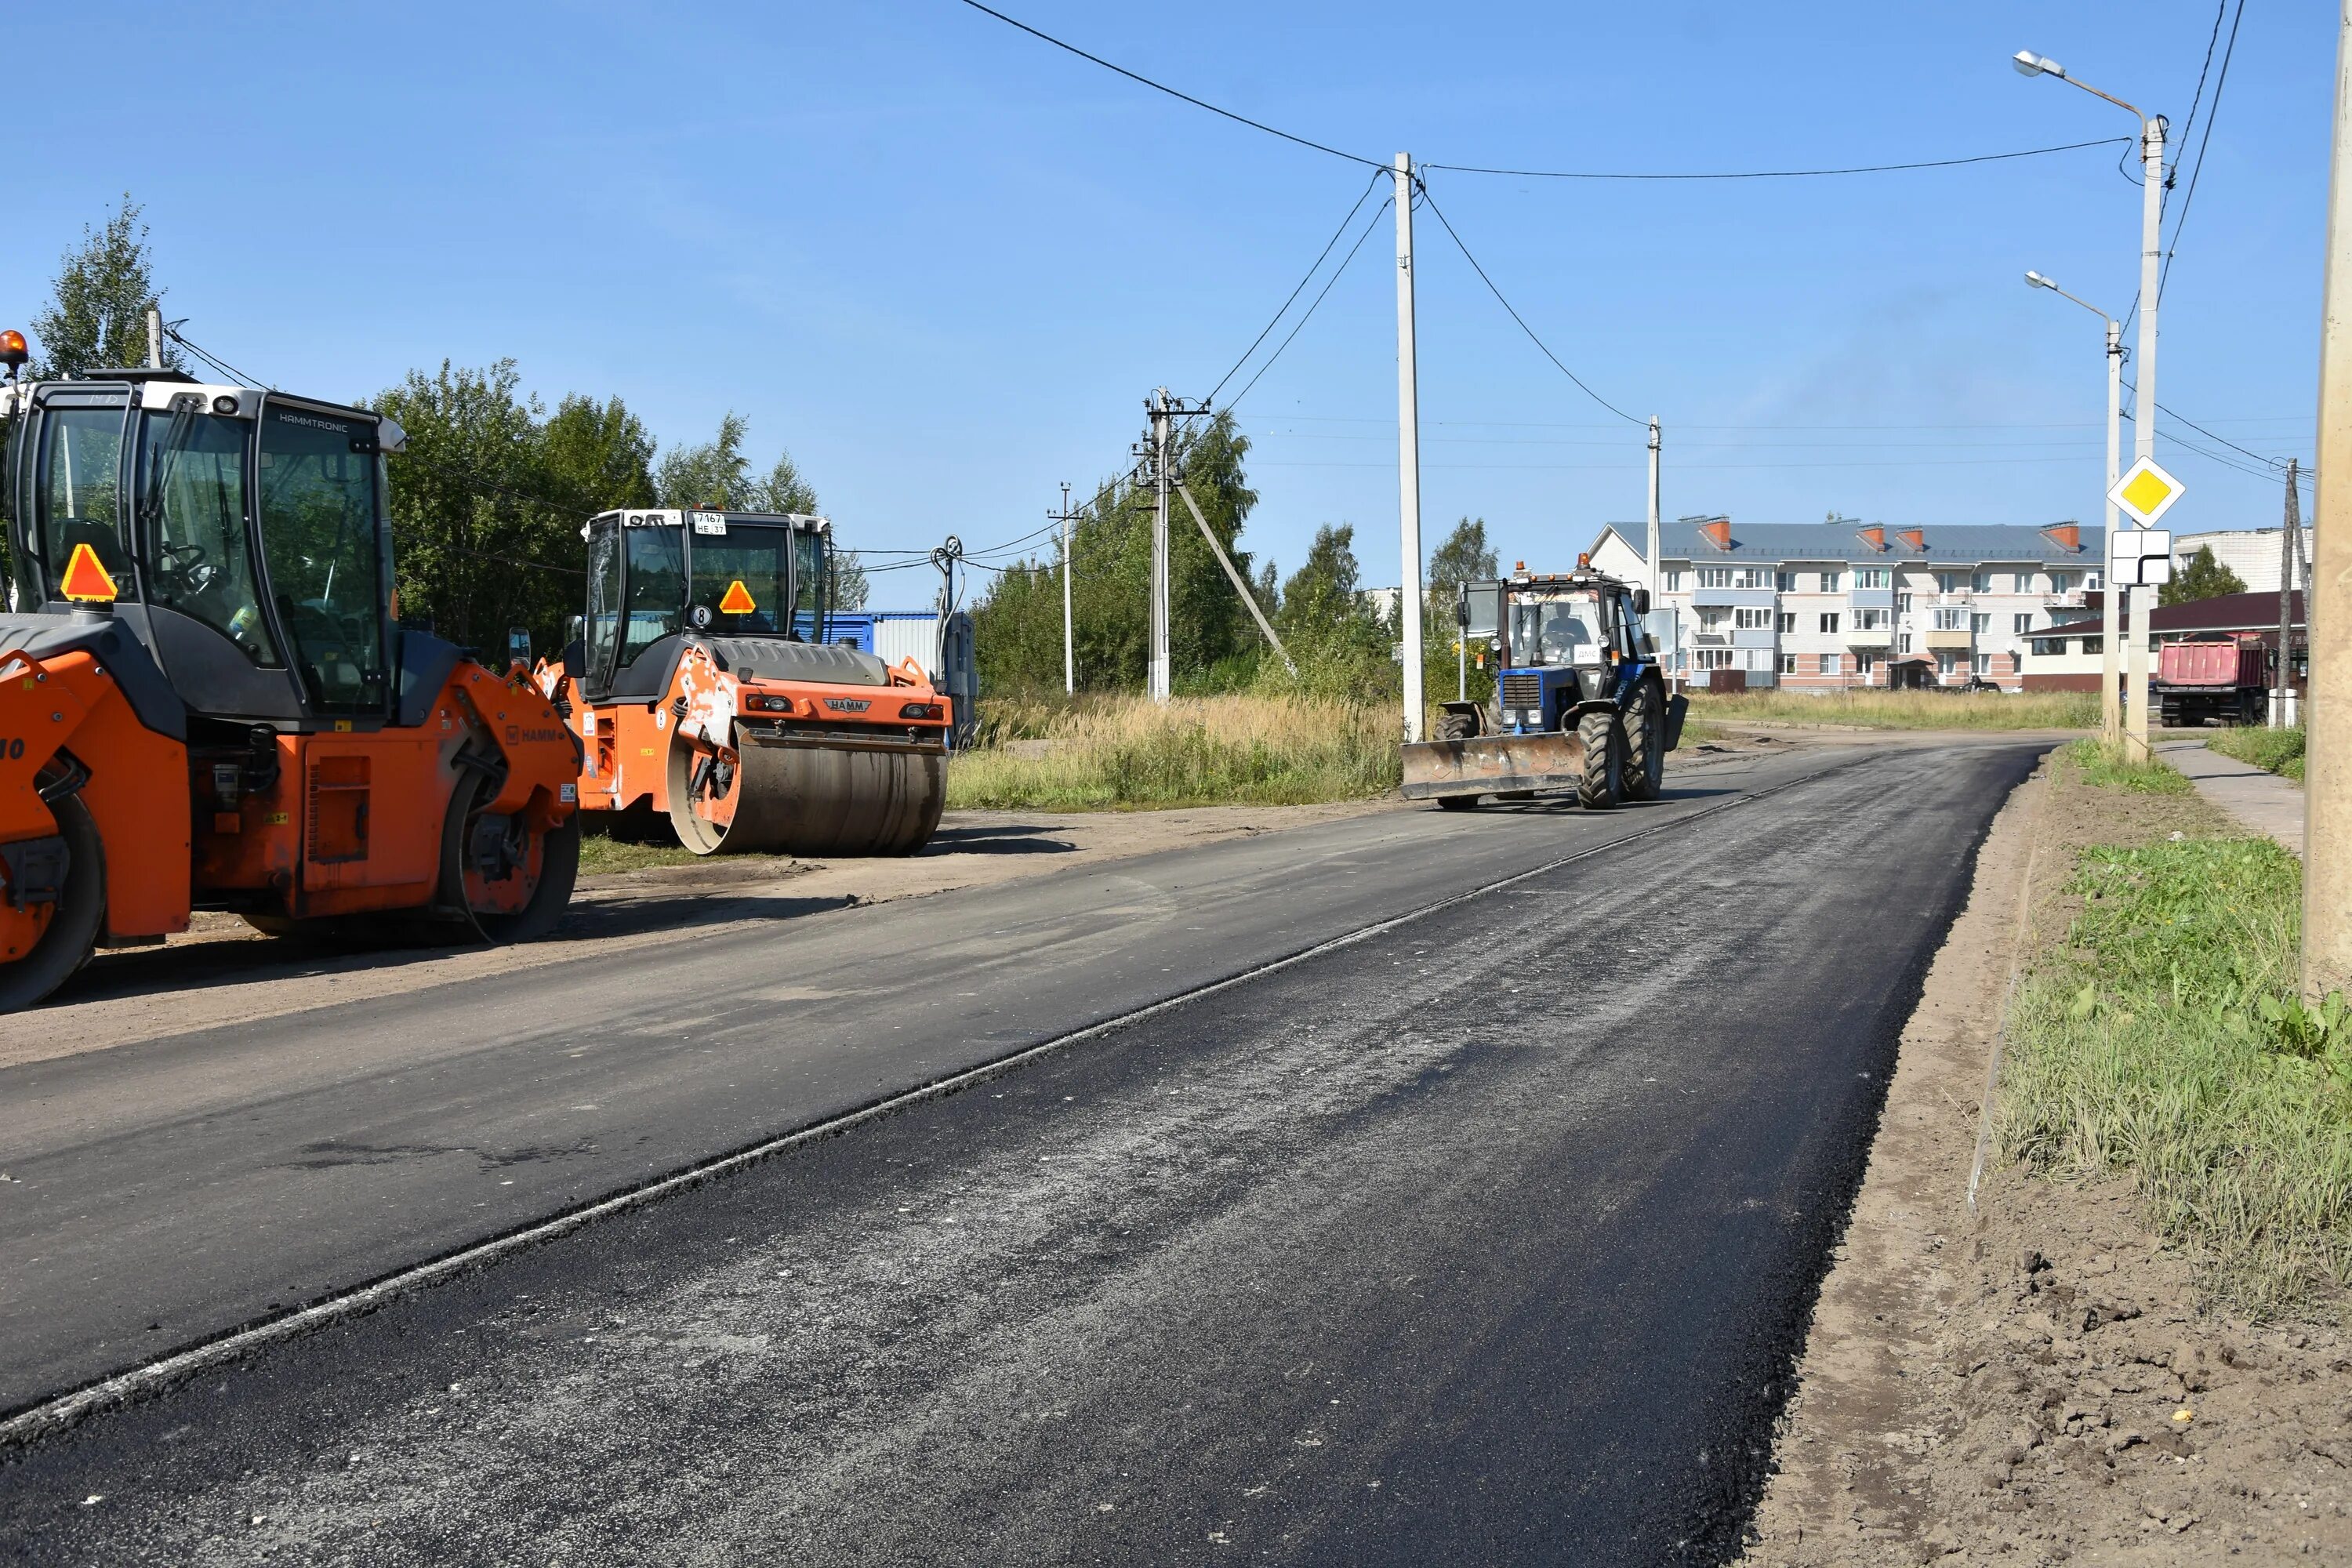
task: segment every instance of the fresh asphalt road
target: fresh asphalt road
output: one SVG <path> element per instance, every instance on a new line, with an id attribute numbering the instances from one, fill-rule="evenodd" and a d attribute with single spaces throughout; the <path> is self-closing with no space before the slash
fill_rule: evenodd
<path id="1" fill-rule="evenodd" d="M 0 1471 L 0 1555 L 46 1561 L 713 1562 L 1670 1561 L 1720 1556 L 1755 1492 L 1801 1325 L 1864 1157 L 1898 1031 L 1966 886 L 1972 848 L 2038 747 L 1987 743 L 1801 753 L 1689 773 L 1663 805 L 1601 816 L 1551 808 L 1364 817 L 963 894 L 682 941 L 660 964 L 578 962 L 1 1073 L 0 1403 L 12 1406 L 666 1172 L 1237 973 L 1242 981 L 237 1363 L 18 1452 Z M 1475 895 L 1268 972 L 1257 967 L 1459 893 Z M 1497 879 L 1620 839 L 1631 842 L 1485 892 Z"/>

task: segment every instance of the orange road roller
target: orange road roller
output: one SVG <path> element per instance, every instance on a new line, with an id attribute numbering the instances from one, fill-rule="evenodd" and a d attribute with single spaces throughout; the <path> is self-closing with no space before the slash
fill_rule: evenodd
<path id="1" fill-rule="evenodd" d="M 539 670 L 542 690 L 568 707 L 584 752 L 580 804 L 623 837 L 675 837 L 696 854 L 776 850 L 802 856 L 911 855 L 930 840 L 943 809 L 950 703 L 912 658 L 895 665 L 826 639 L 834 552 L 826 519 L 714 510 L 645 509 L 604 513 L 588 521 L 587 609 L 571 646 Z"/>
<path id="2" fill-rule="evenodd" d="M 522 941 L 551 930 L 569 900 L 578 865 L 578 740 L 528 675 L 501 676 L 446 641 L 394 626 L 385 459 L 404 440 L 394 422 L 366 411 L 251 387 L 200 384 L 178 372 L 138 370 L 4 386 L 12 576 L 0 627 L 0 1009 L 37 1003 L 99 948 L 152 944 L 187 928 L 194 909 L 229 910 L 272 932 L 310 931 L 361 942 L 437 932 L 458 940 Z M 3 333 L 0 363 L 22 364 L 23 339 Z"/>

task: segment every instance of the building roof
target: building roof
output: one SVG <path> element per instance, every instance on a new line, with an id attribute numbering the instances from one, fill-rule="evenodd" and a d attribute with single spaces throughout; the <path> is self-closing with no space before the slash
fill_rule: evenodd
<path id="1" fill-rule="evenodd" d="M 1661 522 L 1662 558 L 1704 563 L 1726 561 L 1765 563 L 1832 561 L 1861 564 L 1929 563 L 1959 565 L 2028 562 L 2053 566 L 2099 568 L 2105 563 L 2104 527 L 2093 524 L 2052 524 L 2052 528 L 2074 526 L 2081 546 L 2069 551 L 2042 529 L 2022 525 L 1863 524 L 1848 521 L 1801 524 L 1730 522 L 1730 548 L 1718 547 L 1701 529 L 1704 524 L 1720 520 L 1693 518 Z M 1647 522 L 1609 523 L 1608 527 L 1638 554 L 1646 552 Z M 1863 538 L 1864 528 L 1883 529 L 1886 550 L 1874 550 Z M 1906 531 L 1924 537 L 1924 551 L 1900 536 Z"/>
<path id="2" fill-rule="evenodd" d="M 2274 634 L 2279 623 L 2279 594 L 2275 590 L 2219 595 L 2169 606 L 2152 608 L 2149 620 L 2151 633 L 2172 633 L 2194 631 L 2270 630 Z M 2298 628 L 2305 625 L 2304 594 L 2298 589 L 2292 594 L 2291 624 Z"/>

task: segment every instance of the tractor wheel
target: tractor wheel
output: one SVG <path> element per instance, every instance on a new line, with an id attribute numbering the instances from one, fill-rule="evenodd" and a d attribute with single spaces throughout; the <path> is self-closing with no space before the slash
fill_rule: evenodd
<path id="1" fill-rule="evenodd" d="M 1637 801 L 1655 800 L 1662 792 L 1665 719 L 1663 694 L 1657 687 L 1645 681 L 1639 685 L 1623 716 L 1626 760 L 1623 782 L 1626 798 Z"/>
<path id="2" fill-rule="evenodd" d="M 36 931 L 22 956 L 0 963 L 0 1012 L 15 1011 L 39 1002 L 69 978 L 89 956 L 103 925 L 105 910 L 105 872 L 102 843 L 87 808 L 79 798 L 68 794 L 49 804 L 68 857 L 65 878 L 55 902 L 26 911 L 0 908 L 0 916 L 33 915 Z"/>
<path id="3" fill-rule="evenodd" d="M 552 826 L 533 826 L 529 811 L 494 815 L 482 809 L 495 791 L 489 778 L 471 774 L 453 795 L 444 839 L 442 903 L 464 906 L 469 922 L 484 940 L 499 945 L 535 940 L 551 932 L 567 907 L 577 878 L 581 828 L 576 813 Z"/>
<path id="4" fill-rule="evenodd" d="M 1622 799 L 1625 772 L 1626 737 L 1618 715 L 1604 710 L 1587 713 L 1578 723 L 1576 734 L 1581 747 L 1582 763 L 1578 795 L 1580 805 L 1593 809 L 1613 807 Z"/>
<path id="5" fill-rule="evenodd" d="M 1456 711 L 1444 711 L 1436 719 L 1434 740 L 1446 742 L 1464 741 L 1476 737 L 1476 720 L 1472 715 Z"/>

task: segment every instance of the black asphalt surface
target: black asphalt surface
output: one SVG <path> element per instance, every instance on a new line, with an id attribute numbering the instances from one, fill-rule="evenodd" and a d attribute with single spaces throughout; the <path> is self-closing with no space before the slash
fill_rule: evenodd
<path id="1" fill-rule="evenodd" d="M 1597 816 L 1555 809 L 1370 817 L 687 945 L 658 973 L 566 963 L 478 984 L 0 1074 L 9 1185 L 0 1190 L 0 1371 L 14 1405 L 301 1299 L 349 1286 L 602 1193 L 1231 974 L 1579 849 L 1710 814 L 1273 970 L 236 1363 L 14 1454 L 0 1468 L 0 1555 L 37 1562 L 1339 1563 L 1715 1561 L 1736 1545 L 1826 1254 L 1858 1178 L 1898 1032 L 1967 885 L 1973 848 L 2036 748 L 1986 744 L 1804 754 L 1691 773 L 1664 805 Z M 412 1066 L 376 1071 L 386 1030 Z"/>

